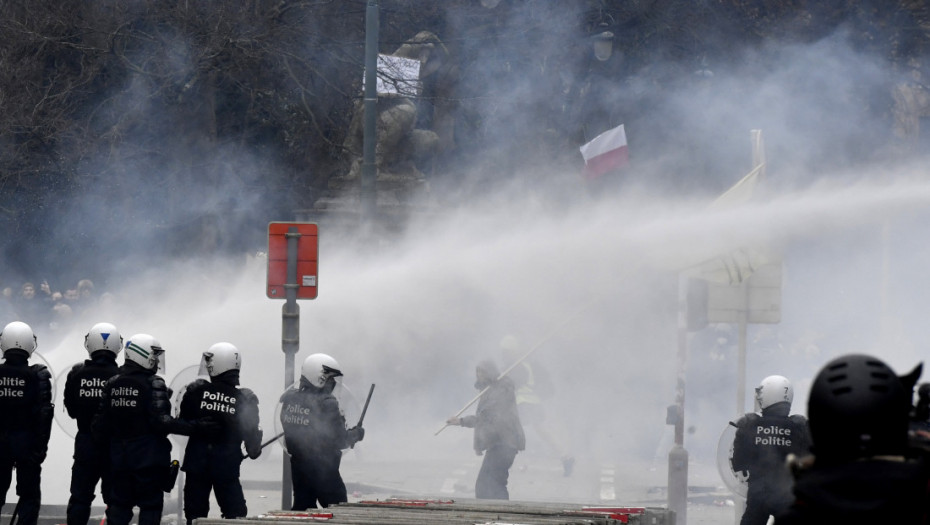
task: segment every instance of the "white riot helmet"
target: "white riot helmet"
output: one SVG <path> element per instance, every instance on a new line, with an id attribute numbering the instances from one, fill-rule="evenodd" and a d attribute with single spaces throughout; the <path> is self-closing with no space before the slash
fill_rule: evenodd
<path id="1" fill-rule="evenodd" d="M 156 370 L 160 372 L 164 372 L 165 363 L 164 350 L 156 339 L 152 336 L 148 334 L 135 334 L 126 341 L 125 346 L 125 356 L 127 360 L 134 362 L 149 370 Z"/>
<path id="2" fill-rule="evenodd" d="M 240 370 L 241 364 L 241 358 L 239 350 L 233 344 L 226 342 L 220 342 L 211 346 L 207 351 L 203 352 L 202 357 L 199 374 L 202 375 L 208 375 L 212 378 L 231 370 Z"/>
<path id="3" fill-rule="evenodd" d="M 316 353 L 307 357 L 302 364 L 301 375 L 304 378 L 315 387 L 322 388 L 330 378 L 338 377 L 343 375 L 340 369 L 338 362 L 332 357 L 326 354 Z"/>
<path id="4" fill-rule="evenodd" d="M 16 321 L 6 325 L 0 333 L 0 351 L 5 352 L 12 349 L 20 349 L 27 352 L 30 356 L 34 352 L 37 346 L 37 339 L 32 329 L 27 323 Z"/>
<path id="5" fill-rule="evenodd" d="M 113 324 L 102 322 L 94 325 L 86 335 L 84 345 L 89 355 L 100 350 L 106 350 L 111 352 L 114 356 L 119 354 L 122 347 L 123 339 L 117 328 Z"/>
<path id="6" fill-rule="evenodd" d="M 786 402 L 790 406 L 793 400 L 793 388 L 790 381 L 786 377 L 778 375 L 773 375 L 764 378 L 760 384 L 755 390 L 756 408 L 761 411 L 777 403 Z"/>

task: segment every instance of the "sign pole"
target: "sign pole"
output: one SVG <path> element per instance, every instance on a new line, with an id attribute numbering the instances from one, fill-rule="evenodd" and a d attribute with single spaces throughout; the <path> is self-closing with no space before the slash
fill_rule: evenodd
<path id="1" fill-rule="evenodd" d="M 299 325 L 300 311 L 297 300 L 302 299 L 315 299 L 317 295 L 318 251 L 318 226 L 314 223 L 284 222 L 270 222 L 268 229 L 268 273 L 266 285 L 266 296 L 272 299 L 286 299 L 282 309 L 282 349 L 285 355 L 284 385 L 286 390 L 294 384 L 295 376 L 295 358 L 299 350 Z M 282 490 L 281 509 L 290 509 L 292 505 L 292 474 L 290 466 L 289 456 L 286 452 L 283 457 L 282 474 Z"/>
<path id="2" fill-rule="evenodd" d="M 297 279 L 298 242 L 301 236 L 296 226 L 290 226 L 285 236 L 287 243 L 287 275 L 285 285 L 286 301 L 282 308 L 282 349 L 285 355 L 285 363 L 284 386 L 286 390 L 294 383 L 295 371 L 295 356 L 299 349 L 299 306 L 297 299 L 299 285 Z M 282 469 L 282 509 L 290 509 L 292 501 L 292 477 L 289 459 L 284 453 Z"/>
<path id="3" fill-rule="evenodd" d="M 688 453 L 684 445 L 684 427 L 686 386 L 688 351 L 687 309 L 687 295 L 688 281 L 684 275 L 678 275 L 677 351 L 676 367 L 677 371 L 674 427 L 675 442 L 668 454 L 667 489 L 668 509 L 675 512 L 675 522 L 683 524 L 687 522 Z"/>
<path id="4" fill-rule="evenodd" d="M 378 101 L 377 86 L 377 69 L 379 30 L 379 6 L 377 0 L 368 0 L 365 21 L 365 71 L 363 137 L 363 159 L 360 182 L 361 209 L 363 220 L 369 223 L 373 220 L 377 204 L 377 196 L 376 181 L 377 175 L 376 154 L 377 132 L 377 105 Z"/>

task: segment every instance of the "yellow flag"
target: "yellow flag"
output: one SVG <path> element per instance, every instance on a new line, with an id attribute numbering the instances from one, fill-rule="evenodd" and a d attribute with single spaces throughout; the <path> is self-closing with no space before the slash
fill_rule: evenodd
<path id="1" fill-rule="evenodd" d="M 764 168 L 764 164 L 758 165 L 738 182 L 712 202 L 710 209 L 724 209 L 736 206 L 747 202 L 751 199 L 760 180 L 760 173 L 762 173 Z"/>
<path id="2" fill-rule="evenodd" d="M 741 247 L 699 264 L 697 272 L 698 276 L 710 282 L 733 285 L 740 284 L 762 266 L 775 263 L 765 249 L 757 247 Z M 753 197 L 765 170 L 764 154 L 760 130 L 752 130 L 754 168 L 740 180 L 711 203 L 710 210 L 720 210 L 735 207 L 749 202 Z"/>

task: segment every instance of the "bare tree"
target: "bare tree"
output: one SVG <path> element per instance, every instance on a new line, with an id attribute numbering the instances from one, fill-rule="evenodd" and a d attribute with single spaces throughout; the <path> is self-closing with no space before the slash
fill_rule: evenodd
<path id="1" fill-rule="evenodd" d="M 82 226 L 80 221 L 63 221 L 55 234 L 73 245 L 87 227 L 124 239 L 138 235 L 138 226 L 169 232 L 261 203 L 265 218 L 288 218 L 294 208 L 309 206 L 331 179 L 345 174 L 351 162 L 343 146 L 362 83 L 366 0 L 213 0 L 160 2 L 0 0 L 0 221 L 18 248 L 49 235 L 49 214 L 60 209 L 95 219 Z M 493 168 L 484 172 L 507 176 L 514 153 L 535 150 L 540 164 L 575 162 L 577 147 L 595 132 L 597 120 L 646 122 L 661 91 L 694 81 L 694 70 L 740 63 L 746 51 L 779 40 L 817 41 L 840 27 L 848 27 L 854 41 L 898 65 L 924 57 L 929 34 L 926 1 L 899 0 L 887 10 L 872 2 L 816 2 L 760 0 L 724 0 L 719 2 L 590 0 L 504 0 L 492 11 L 473 0 L 381 0 L 381 50 L 389 53 L 422 30 L 436 34 L 449 64 L 448 74 L 426 86 L 419 105 L 443 110 L 440 122 L 430 122 L 430 110 L 420 112 L 425 125 L 440 125 L 445 149 L 428 175 L 478 186 L 486 180 L 463 181 L 464 167 L 478 160 Z M 589 36 L 605 26 L 614 33 L 615 54 L 603 63 L 592 58 Z M 644 83 L 651 87 L 645 96 L 635 89 Z"/>

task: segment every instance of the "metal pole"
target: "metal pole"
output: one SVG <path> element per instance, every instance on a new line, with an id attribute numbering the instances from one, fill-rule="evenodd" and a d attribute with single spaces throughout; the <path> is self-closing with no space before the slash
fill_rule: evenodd
<path id="1" fill-rule="evenodd" d="M 885 218 L 882 222 L 881 231 L 881 263 L 880 316 L 880 336 L 882 341 L 889 341 L 892 336 L 890 321 L 889 292 L 891 263 L 890 262 L 890 224 L 889 219 Z"/>
<path id="2" fill-rule="evenodd" d="M 737 417 L 741 416 L 746 412 L 745 407 L 747 355 L 747 330 L 749 319 L 750 299 L 751 289 L 747 278 L 740 283 L 743 301 L 743 307 L 741 312 L 739 325 L 738 354 Z M 753 170 L 759 170 L 758 178 L 761 182 L 765 176 L 765 153 L 761 130 L 756 129 L 751 131 L 752 156 Z"/>
<path id="3" fill-rule="evenodd" d="M 747 358 L 747 353 L 748 339 L 747 335 L 749 308 L 749 300 L 750 288 L 746 279 L 740 285 L 742 290 L 743 304 L 738 325 L 738 363 L 737 406 L 737 418 L 746 413 Z M 735 513 L 735 522 L 738 524 L 745 510 L 745 500 L 740 498 L 736 498 Z M 756 408 L 754 404 L 753 412 Z"/>
<path id="4" fill-rule="evenodd" d="M 738 326 L 738 374 L 737 397 L 737 417 L 746 413 L 745 404 L 747 377 L 746 371 L 747 367 L 747 330 L 746 313 L 744 312 Z"/>
<path id="5" fill-rule="evenodd" d="M 687 309 L 687 279 L 683 274 L 679 276 L 678 309 L 676 408 L 677 416 L 675 422 L 675 443 L 669 453 L 668 460 L 668 508 L 675 512 L 675 524 L 684 525 L 687 521 L 688 452 L 684 447 L 684 412 L 688 348 L 687 321 L 686 315 Z"/>
<path id="6" fill-rule="evenodd" d="M 376 125 L 377 119 L 377 68 L 379 29 L 379 9 L 377 0 L 368 0 L 366 11 L 365 50 L 365 77 L 364 100 L 363 141 L 363 159 L 360 185 L 362 216 L 365 221 L 371 221 L 376 209 L 376 184 L 377 168 L 375 162 L 377 135 Z"/>
<path id="7" fill-rule="evenodd" d="M 296 226 L 290 226 L 285 236 L 287 240 L 287 272 L 285 285 L 286 301 L 282 309 L 282 349 L 285 354 L 285 362 L 284 385 L 286 389 L 293 384 L 295 375 L 295 357 L 299 349 L 299 308 L 297 297 L 299 286 L 297 282 L 297 266 L 298 244 L 301 236 Z M 292 480 L 290 464 L 288 455 L 284 453 L 282 469 L 282 509 L 290 509 L 292 500 Z"/>

